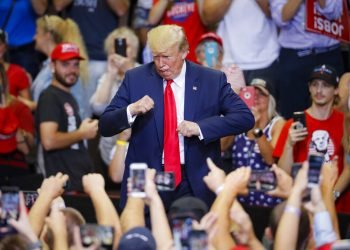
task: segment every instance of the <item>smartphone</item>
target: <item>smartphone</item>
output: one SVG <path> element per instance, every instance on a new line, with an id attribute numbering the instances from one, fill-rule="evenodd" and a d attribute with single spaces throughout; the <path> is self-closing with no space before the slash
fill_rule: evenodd
<path id="1" fill-rule="evenodd" d="M 207 250 L 208 248 L 208 236 L 205 230 L 193 230 L 189 232 L 188 243 L 189 241 L 189 246 L 191 250 Z"/>
<path id="2" fill-rule="evenodd" d="M 294 122 L 299 122 L 296 126 L 295 124 L 295 129 L 299 129 L 306 128 L 306 122 L 305 113 L 303 111 L 299 111 L 297 112 L 293 112 L 293 118 Z"/>
<path id="3" fill-rule="evenodd" d="M 275 173 L 273 171 L 269 170 L 253 170 L 252 169 L 250 178 L 248 184 L 248 189 L 252 191 L 256 191 L 265 192 L 275 189 L 277 184 L 276 177 Z"/>
<path id="4" fill-rule="evenodd" d="M 324 155 L 320 154 L 310 154 L 308 158 L 309 165 L 308 176 L 308 187 L 312 187 L 319 184 L 319 179 L 322 168 L 322 167 L 324 160 Z"/>
<path id="5" fill-rule="evenodd" d="M 171 220 L 172 229 L 173 237 L 175 245 L 175 249 L 190 249 L 189 246 L 189 237 L 190 233 L 192 230 L 192 219 L 188 217 L 184 217 L 186 218 L 176 218 Z"/>
<path id="6" fill-rule="evenodd" d="M 240 91 L 239 95 L 243 101 L 244 101 L 249 108 L 252 108 L 254 106 L 255 96 L 255 87 L 251 86 L 246 86 L 248 87 L 243 87 Z"/>
<path id="7" fill-rule="evenodd" d="M 84 247 L 88 247 L 93 244 L 97 242 L 101 245 L 99 249 L 107 250 L 111 250 L 113 248 L 114 234 L 114 228 L 111 226 L 105 226 L 94 224 L 86 224 L 80 226 L 80 231 L 81 241 Z"/>
<path id="8" fill-rule="evenodd" d="M 175 188 L 175 176 L 173 172 L 157 172 L 155 178 L 155 183 L 158 191 L 173 191 Z"/>
<path id="9" fill-rule="evenodd" d="M 146 174 L 146 170 L 148 167 L 146 163 L 131 163 L 130 168 L 131 188 L 130 196 L 135 197 L 144 197 L 146 196 L 145 192 Z"/>
<path id="10" fill-rule="evenodd" d="M 215 42 L 210 41 L 205 43 L 205 61 L 208 67 L 213 67 L 217 64 L 218 60 L 218 44 Z"/>
<path id="11" fill-rule="evenodd" d="M 31 208 L 35 202 L 39 195 L 37 191 L 32 191 L 24 190 L 26 191 L 22 191 L 24 196 L 25 202 L 25 206 L 26 204 L 27 209 L 31 209 Z"/>
<path id="12" fill-rule="evenodd" d="M 124 57 L 128 56 L 127 55 L 126 50 L 127 49 L 126 38 L 116 38 L 115 41 L 115 53 L 120 55 Z"/>
<path id="13" fill-rule="evenodd" d="M 9 219 L 13 219 L 18 220 L 20 211 L 19 204 L 19 188 L 14 186 L 4 186 L 2 187 L 1 188 L 1 201 L 0 208 L 1 206 L 0 219 L 0 227 L 7 227 Z"/>

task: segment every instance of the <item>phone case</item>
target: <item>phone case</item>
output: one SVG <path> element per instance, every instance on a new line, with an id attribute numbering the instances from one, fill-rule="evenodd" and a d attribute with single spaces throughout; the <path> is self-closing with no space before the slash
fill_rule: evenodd
<path id="1" fill-rule="evenodd" d="M 246 104 L 249 108 L 252 108 L 254 106 L 255 94 L 255 88 L 251 86 L 247 86 L 249 87 L 243 87 L 240 92 L 239 95 L 241 98 Z"/>

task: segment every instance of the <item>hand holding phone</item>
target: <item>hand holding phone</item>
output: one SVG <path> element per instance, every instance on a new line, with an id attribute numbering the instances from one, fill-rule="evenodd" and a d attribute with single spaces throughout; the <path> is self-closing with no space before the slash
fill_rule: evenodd
<path id="1" fill-rule="evenodd" d="M 211 41 L 205 43 L 205 61 L 208 67 L 212 68 L 216 66 L 218 62 L 218 44 L 215 42 Z"/>
<path id="2" fill-rule="evenodd" d="M 25 207 L 26 205 L 27 209 L 30 209 L 32 207 L 39 195 L 37 191 L 26 191 L 28 190 L 24 191 L 23 192 L 25 203 Z"/>
<path id="3" fill-rule="evenodd" d="M 18 220 L 20 212 L 19 189 L 18 187 L 10 186 L 5 186 L 1 187 L 1 201 L 0 208 L 1 206 L 0 219 L 0 227 L 6 227 L 9 225 L 8 222 L 11 219 Z"/>
<path id="4" fill-rule="evenodd" d="M 130 166 L 130 172 L 131 186 L 131 190 L 129 195 L 133 197 L 146 197 L 145 189 L 146 179 L 146 170 L 148 167 L 146 163 L 132 163 Z"/>
<path id="5" fill-rule="evenodd" d="M 254 106 L 255 98 L 255 87 L 251 86 L 246 86 L 248 87 L 244 87 L 240 90 L 240 94 L 239 95 L 241 98 L 246 104 L 250 109 Z"/>
<path id="6" fill-rule="evenodd" d="M 308 175 L 308 187 L 311 187 L 319 185 L 319 179 L 322 168 L 322 166 L 324 162 L 324 155 L 320 154 L 310 154 L 308 160 L 309 164 Z"/>
<path id="7" fill-rule="evenodd" d="M 99 249 L 106 250 L 110 250 L 113 248 L 114 234 L 114 228 L 111 226 L 105 226 L 94 224 L 86 224 L 80 226 L 80 233 L 82 245 L 85 247 L 89 247 L 93 244 L 97 243 L 101 244 Z"/>
<path id="8" fill-rule="evenodd" d="M 293 118 L 294 122 L 299 122 L 295 125 L 295 129 L 299 129 L 306 128 L 306 120 L 304 111 L 297 111 L 299 112 L 294 112 L 293 114 Z"/>

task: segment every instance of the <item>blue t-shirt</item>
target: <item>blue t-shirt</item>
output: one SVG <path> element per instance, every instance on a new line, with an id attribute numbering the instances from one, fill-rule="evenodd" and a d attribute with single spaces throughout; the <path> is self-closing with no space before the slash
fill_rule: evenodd
<path id="1" fill-rule="evenodd" d="M 7 24 L 5 30 L 8 34 L 8 43 L 10 47 L 15 47 L 27 44 L 33 41 L 36 30 L 36 19 L 37 15 L 34 11 L 30 0 L 16 0 L 13 9 L 11 13 Z M 11 5 L 13 0 L 0 0 L 0 28 L 1 28 L 8 14 Z"/>
<path id="2" fill-rule="evenodd" d="M 118 17 L 111 9 L 105 0 L 74 0 L 67 10 L 67 16 L 73 19 L 77 23 L 79 27 L 85 42 L 90 59 L 95 60 L 106 60 L 106 55 L 104 51 L 104 41 L 110 32 L 117 28 L 118 28 Z"/>

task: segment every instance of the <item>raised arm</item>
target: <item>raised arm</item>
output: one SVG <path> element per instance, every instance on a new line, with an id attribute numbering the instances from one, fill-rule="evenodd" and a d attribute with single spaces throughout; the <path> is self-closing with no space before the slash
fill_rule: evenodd
<path id="1" fill-rule="evenodd" d="M 278 166 L 285 170 L 287 173 L 291 173 L 291 168 L 294 161 L 293 153 L 293 149 L 296 143 L 300 141 L 304 140 L 307 135 L 307 128 L 296 129 L 295 126 L 298 122 L 293 122 L 290 127 L 288 131 L 288 137 L 284 146 L 283 152 L 278 162 Z"/>
<path id="2" fill-rule="evenodd" d="M 94 207 L 98 225 L 113 226 L 115 229 L 115 242 L 118 243 L 122 233 L 121 230 L 120 222 L 118 214 L 111 200 L 108 196 L 105 190 L 105 182 L 101 174 L 88 174 L 83 176 L 82 180 L 84 191 L 88 194 L 92 201 Z"/>
<path id="3" fill-rule="evenodd" d="M 63 188 L 69 178 L 68 175 L 64 175 L 61 173 L 57 173 L 56 175 L 45 179 L 41 185 L 39 195 L 37 199 L 31 209 L 29 213 L 29 219 L 35 233 L 35 234 L 39 236 L 41 232 L 44 225 L 46 216 L 48 215 L 50 210 L 52 201 L 59 196 L 64 192 Z"/>
<path id="4" fill-rule="evenodd" d="M 153 5 L 149 13 L 148 19 L 148 23 L 151 25 L 155 25 L 158 24 L 161 20 L 167 8 L 173 1 L 171 0 L 160 0 L 155 4 Z"/>
<path id="5" fill-rule="evenodd" d="M 107 2 L 112 10 L 119 16 L 122 16 L 127 13 L 128 10 L 130 5 L 130 0 L 107 0 Z"/>
<path id="6" fill-rule="evenodd" d="M 229 8 L 232 2 L 232 0 L 215 0 L 217 1 L 209 0 L 205 0 L 203 1 L 202 12 L 202 17 L 204 22 L 209 25 L 218 23 L 224 16 Z"/>
<path id="7" fill-rule="evenodd" d="M 155 238 L 157 245 L 157 249 L 170 249 L 173 243 L 172 233 L 169 225 L 166 213 L 164 207 L 163 203 L 159 195 L 154 182 L 154 179 L 156 172 L 154 169 L 147 169 L 146 176 L 146 183 L 145 190 L 146 194 L 145 203 L 149 206 L 150 212 L 151 221 L 152 233 Z"/>
<path id="8" fill-rule="evenodd" d="M 74 0 L 53 0 L 53 4 L 56 11 L 59 12 L 63 11 L 64 9 L 70 5 L 73 1 Z M 34 1 L 36 0 L 32 0 Z"/>
<path id="9" fill-rule="evenodd" d="M 48 1 L 46 0 L 31 0 L 31 3 L 34 10 L 36 14 L 40 16 L 44 14 L 46 10 L 48 5 Z"/>
<path id="10" fill-rule="evenodd" d="M 283 22 L 287 22 L 291 20 L 295 16 L 298 11 L 300 6 L 304 1 L 305 0 L 288 0 L 286 4 L 282 7 L 282 20 Z"/>
<path id="11" fill-rule="evenodd" d="M 231 249 L 235 244 L 235 243 L 231 236 L 230 231 L 230 209 L 238 193 L 246 189 L 250 175 L 251 169 L 246 167 L 242 167 L 230 173 L 226 178 L 221 192 L 217 192 L 219 193 L 210 210 L 218 216 L 217 221 L 217 230 L 216 235 L 212 242 L 215 249 Z"/>
<path id="12" fill-rule="evenodd" d="M 289 197 L 284 211 L 279 223 L 276 234 L 275 239 L 274 249 L 296 249 L 301 211 L 301 206 L 302 194 L 305 189 L 307 185 L 307 181 L 308 163 L 304 161 L 303 167 L 299 171 L 295 180 L 295 183 L 292 189 L 291 193 Z"/>
<path id="13" fill-rule="evenodd" d="M 260 8 L 264 13 L 267 17 L 271 17 L 271 13 L 270 9 L 269 0 L 256 0 L 256 1 Z"/>

